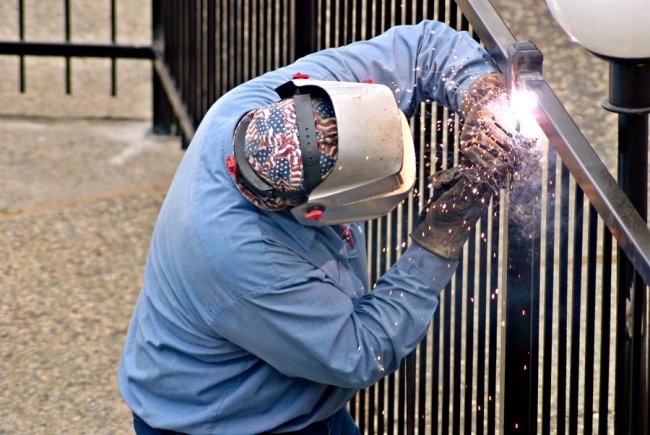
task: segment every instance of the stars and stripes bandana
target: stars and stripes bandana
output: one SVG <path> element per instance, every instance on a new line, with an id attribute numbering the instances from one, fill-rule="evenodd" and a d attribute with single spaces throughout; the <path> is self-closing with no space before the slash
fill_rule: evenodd
<path id="1" fill-rule="evenodd" d="M 296 120 L 295 105 L 293 99 L 286 99 L 250 112 L 244 117 L 250 119 L 245 135 L 244 154 L 251 166 L 261 178 L 279 192 L 304 192 L 302 159 Z M 312 101 L 312 110 L 314 115 L 321 180 L 325 178 L 333 168 L 337 157 L 337 131 L 333 108 L 328 100 L 315 97 Z M 305 200 L 274 197 L 259 197 L 244 187 L 235 174 L 235 182 L 239 190 L 247 199 L 260 208 L 276 211 L 301 204 Z"/>

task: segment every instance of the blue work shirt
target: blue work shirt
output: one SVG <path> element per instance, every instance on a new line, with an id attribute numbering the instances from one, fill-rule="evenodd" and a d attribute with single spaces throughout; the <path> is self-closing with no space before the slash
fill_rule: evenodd
<path id="1" fill-rule="evenodd" d="M 153 427 L 200 434 L 239 434 L 296 430 L 341 410 L 358 389 L 367 387 L 398 368 L 400 360 L 414 349 L 424 336 L 438 303 L 438 296 L 457 266 L 413 243 L 369 291 L 364 230 L 360 222 L 349 225 L 355 248 L 342 237 L 341 226 L 313 227 L 299 225 L 289 211 L 269 212 L 256 208 L 238 192 L 224 162 L 232 150 L 232 136 L 238 120 L 247 112 L 279 100 L 274 89 L 300 71 L 313 79 L 351 81 L 370 79 L 391 87 L 402 111 L 411 117 L 422 101 L 433 100 L 457 111 L 466 88 L 478 77 L 496 69 L 487 54 L 466 32 L 458 33 L 440 22 L 426 21 L 414 26 L 398 26 L 373 39 L 308 55 L 293 64 L 247 82 L 222 96 L 207 113 L 181 162 L 159 214 L 149 249 L 143 288 L 133 314 L 120 364 L 119 383 L 122 395 L 133 412 Z"/>

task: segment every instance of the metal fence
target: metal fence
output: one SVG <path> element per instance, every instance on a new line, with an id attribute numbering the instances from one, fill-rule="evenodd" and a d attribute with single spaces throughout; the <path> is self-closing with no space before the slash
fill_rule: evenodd
<path id="1" fill-rule="evenodd" d="M 538 120 L 546 136 L 543 176 L 537 184 L 520 181 L 489 208 L 489 217 L 480 221 L 465 248 L 461 265 L 444 292 L 427 337 L 394 374 L 356 395 L 349 406 L 363 433 L 370 433 L 649 433 L 647 285 L 650 280 L 650 239 L 643 207 L 637 213 L 541 76 L 521 83 L 537 95 L 539 102 Z M 62 43 L 0 42 L 0 54 L 21 55 L 136 57 L 153 60 L 153 127 L 159 133 L 178 133 L 187 145 L 204 114 L 220 95 L 242 82 L 313 51 L 373 37 L 391 26 L 435 19 L 461 30 L 468 30 L 488 48 L 503 71 L 508 70 L 509 50 L 516 41 L 488 2 L 476 0 L 276 0 L 153 0 L 153 47 L 143 47 Z M 408 243 L 408 229 L 429 195 L 425 182 L 427 175 L 456 161 L 460 120 L 445 108 L 435 104 L 423 104 L 411 124 L 418 155 L 418 183 L 413 194 L 389 216 L 368 223 L 368 275 L 374 282 L 401 254 Z M 527 185 L 525 219 L 513 219 L 521 215 L 520 186 Z"/>

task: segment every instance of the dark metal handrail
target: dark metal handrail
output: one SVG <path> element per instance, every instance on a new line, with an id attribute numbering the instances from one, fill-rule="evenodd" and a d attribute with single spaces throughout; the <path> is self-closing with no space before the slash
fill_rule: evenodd
<path id="1" fill-rule="evenodd" d="M 99 44 L 64 42 L 59 43 L 53 42 L 27 41 L 0 41 L 0 53 L 4 55 L 35 56 L 74 57 L 109 58 L 140 59 L 153 60 L 155 56 L 153 48 L 149 45 L 129 45 L 107 44 Z"/>
<path id="2" fill-rule="evenodd" d="M 546 81 L 537 80 L 526 83 L 529 89 L 537 95 L 541 112 L 537 113 L 540 126 L 572 174 L 629 258 L 635 268 L 641 275 L 646 283 L 650 283 L 650 233 L 646 224 L 612 176 Z M 502 71 L 507 71 L 507 51 L 517 41 L 492 5 L 485 0 L 455 0 L 459 6 L 467 16 L 474 29 Z"/>

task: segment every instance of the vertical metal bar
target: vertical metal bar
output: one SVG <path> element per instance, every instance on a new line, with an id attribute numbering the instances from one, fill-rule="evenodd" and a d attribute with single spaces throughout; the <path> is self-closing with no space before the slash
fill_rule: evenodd
<path id="1" fill-rule="evenodd" d="M 338 3 L 338 12 L 336 30 L 337 28 L 337 46 L 341 46 L 345 45 L 345 34 L 346 26 L 345 22 L 346 18 L 346 10 L 344 0 L 336 0 L 336 3 Z"/>
<path id="2" fill-rule="evenodd" d="M 460 31 L 459 25 L 458 14 L 458 10 L 456 6 L 455 8 L 455 3 L 454 1 L 450 1 L 451 4 L 448 4 L 448 8 L 447 8 L 449 19 L 449 25 L 455 29 Z"/>
<path id="3" fill-rule="evenodd" d="M 385 379 L 381 379 L 377 384 L 377 392 L 378 400 L 377 407 L 374 414 L 377 416 L 378 421 L 376 433 L 384 433 L 385 429 L 385 411 L 387 405 L 385 399 Z M 392 406 L 392 403 L 389 403 L 388 406 Z"/>
<path id="4" fill-rule="evenodd" d="M 474 364 L 473 366 L 474 356 L 473 350 L 474 346 L 474 308 L 475 290 L 474 286 L 475 276 L 476 254 L 475 244 L 476 240 L 476 232 L 474 227 L 466 245 L 468 254 L 467 259 L 468 268 L 466 286 L 467 291 L 465 299 L 465 363 L 465 380 L 464 409 L 464 423 L 465 433 L 470 434 L 472 430 L 473 407 L 472 403 L 473 397 L 473 391 L 472 384 L 474 380 Z"/>
<path id="5" fill-rule="evenodd" d="M 486 298 L 488 289 L 487 284 L 488 258 L 488 216 L 484 216 L 481 220 L 480 225 L 479 269 L 478 298 L 478 329 L 477 348 L 476 399 L 476 434 L 484 434 L 485 403 L 485 341 L 487 325 L 486 318 L 486 309 L 487 303 Z"/>
<path id="6" fill-rule="evenodd" d="M 646 320 L 647 288 L 632 266 L 627 256 L 619 249 L 618 262 L 618 309 L 627 308 L 624 313 L 618 313 L 617 329 L 622 328 L 617 338 L 617 364 L 616 409 L 621 411 L 616 414 L 616 431 L 622 433 L 648 433 L 647 418 L 643 415 L 647 412 L 648 397 L 644 324 Z M 645 221 L 647 216 L 648 144 L 648 114 L 646 109 L 650 104 L 650 89 L 647 85 L 647 79 L 650 75 L 650 65 L 646 62 L 624 62 L 612 61 L 610 65 L 610 78 L 609 99 L 604 107 L 618 113 L 618 184 Z M 624 320 L 623 315 L 628 317 L 627 328 Z"/>
<path id="7" fill-rule="evenodd" d="M 286 4 L 287 0 L 282 0 L 280 3 L 280 16 L 282 16 L 282 22 L 280 34 L 280 40 L 282 45 L 281 60 L 281 65 L 286 65 L 289 63 L 289 59 L 287 55 L 288 50 L 287 49 L 288 42 L 286 38 L 289 33 L 287 26 L 287 11 Z M 318 33 L 318 29 L 314 29 L 314 32 Z"/>
<path id="8" fill-rule="evenodd" d="M 439 402 L 440 380 L 439 374 L 441 365 L 440 362 L 440 343 L 441 313 L 442 303 L 439 307 L 434 316 L 432 330 L 433 335 L 432 339 L 431 362 L 431 373 L 430 404 L 431 414 L 430 412 L 431 435 L 438 435 L 439 408 L 440 404 Z M 419 433 L 424 434 L 425 430 L 424 427 L 419 428 Z M 425 418 L 421 419 L 425 422 Z"/>
<path id="9" fill-rule="evenodd" d="M 567 224 L 569 213 L 569 170 L 563 163 L 561 166 L 561 182 L 560 219 L 562 223 L 560 230 L 559 262 L 558 305 L 558 354 L 557 365 L 558 369 L 557 384 L 557 433 L 564 433 L 565 429 L 566 403 L 566 393 L 567 329 L 568 269 L 568 239 L 569 233 Z"/>
<path id="10" fill-rule="evenodd" d="M 355 0 L 345 0 L 345 33 L 343 39 L 343 44 L 349 44 L 352 40 L 354 25 L 354 6 Z"/>
<path id="11" fill-rule="evenodd" d="M 111 31 L 111 40 L 112 44 L 116 44 L 117 38 L 117 30 L 116 23 L 117 19 L 116 10 L 116 0 L 110 0 L 110 9 Z M 111 96 L 117 96 L 117 61 L 114 56 L 111 60 Z"/>
<path id="12" fill-rule="evenodd" d="M 412 351 L 406 358 L 405 368 L 406 372 L 406 433 L 409 435 L 413 435 L 415 432 L 415 421 L 416 399 L 416 391 L 415 387 L 416 381 L 416 351 Z"/>
<path id="13" fill-rule="evenodd" d="M 227 69 L 228 73 L 227 90 L 233 89 L 237 83 L 237 58 L 238 56 L 236 42 L 237 35 L 236 28 L 236 9 L 237 5 L 235 1 L 229 0 L 227 3 L 227 25 L 226 29 L 227 33 L 227 39 L 226 37 L 228 54 Z M 268 58 L 265 51 L 265 59 Z"/>
<path id="14" fill-rule="evenodd" d="M 397 0 L 395 6 L 395 1 L 392 1 L 390 10 L 391 20 L 390 26 L 397 25 L 405 24 L 408 16 L 408 12 L 409 0 Z"/>
<path id="15" fill-rule="evenodd" d="M 461 375 L 462 327 L 462 316 L 463 300 L 462 296 L 463 280 L 463 263 L 460 262 L 455 273 L 455 283 L 454 320 L 454 340 L 453 344 L 454 352 L 453 385 L 453 402 L 452 425 L 454 434 L 460 433 L 461 399 Z M 459 258 L 463 258 L 465 249 L 461 250 Z"/>
<path id="16" fill-rule="evenodd" d="M 156 134 L 170 134 L 171 130 L 173 114 L 165 92 L 154 66 L 152 64 L 152 76 L 153 132 Z M 170 14 L 168 11 L 170 6 L 169 2 L 162 2 L 162 0 L 154 0 L 152 3 L 152 37 L 154 49 L 161 55 L 166 63 L 168 63 L 168 51 L 170 44 L 167 42 L 169 38 L 168 33 L 168 23 Z"/>
<path id="17" fill-rule="evenodd" d="M 585 361 L 584 392 L 584 419 L 583 432 L 589 434 L 593 433 L 593 398 L 595 347 L 595 338 L 596 284 L 597 248 L 598 216 L 594 207 L 590 204 L 588 219 L 588 250 L 586 302 L 587 306 L 586 313 Z M 608 329 L 602 328 L 605 333 L 608 333 Z"/>
<path id="18" fill-rule="evenodd" d="M 373 282 L 377 282 L 383 273 L 388 267 L 389 259 L 387 251 L 391 245 L 390 238 L 389 217 L 384 217 L 377 219 L 377 235 L 378 237 L 374 252 L 376 259 Z M 384 405 L 383 393 L 384 386 L 381 380 L 378 384 L 370 386 L 367 390 L 368 400 L 368 433 L 376 433 L 375 426 L 375 417 L 379 416 L 381 421 L 381 412 Z M 379 399 L 379 403 L 376 405 L 377 398 Z M 380 388 L 381 392 L 376 391 Z"/>
<path id="19" fill-rule="evenodd" d="M 640 433 L 647 433 L 645 414 L 648 406 L 647 377 L 644 372 L 646 362 L 644 336 L 648 333 L 643 330 L 646 319 L 646 286 L 642 279 L 629 262 L 626 256 L 621 256 L 620 261 L 627 263 L 620 281 L 625 286 L 620 286 L 618 290 L 627 292 L 631 308 L 632 322 L 625 364 L 628 375 L 626 392 L 629 408 L 628 429 Z M 621 187 L 644 220 L 647 218 L 648 146 L 648 114 L 619 113 L 619 149 L 618 180 Z M 612 63 L 611 76 L 620 70 Z M 621 79 L 635 79 L 636 77 L 621 74 Z M 622 69 L 627 72 L 627 67 Z M 647 91 L 643 95 L 649 95 Z"/>
<path id="20" fill-rule="evenodd" d="M 458 13 L 458 17 L 460 20 L 460 30 L 467 31 L 469 31 L 470 24 L 466 16 L 462 14 L 462 12 L 458 6 L 454 7 Z"/>
<path id="21" fill-rule="evenodd" d="M 489 329 L 489 334 L 488 353 L 489 357 L 488 366 L 488 416 L 487 421 L 488 425 L 487 432 L 490 435 L 496 434 L 496 408 L 497 358 L 497 339 L 499 335 L 498 319 L 499 297 L 498 281 L 500 261 L 499 255 L 500 245 L 499 241 L 500 227 L 500 212 L 494 209 L 490 220 L 492 229 L 491 252 L 490 260 L 491 264 L 490 283 L 492 291 L 490 298 Z M 493 207 L 496 207 L 496 203 L 493 199 Z"/>
<path id="22" fill-rule="evenodd" d="M 539 304 L 539 276 L 541 225 L 540 213 L 534 212 L 525 219 L 533 221 L 532 234 L 521 234 L 517 225 L 508 225 L 508 259 L 505 316 L 505 335 L 502 370 L 506 373 L 503 379 L 502 401 L 503 405 L 503 430 L 507 433 L 536 433 L 536 425 L 535 412 L 537 407 L 532 392 L 536 387 L 536 373 L 532 371 L 531 366 L 536 363 L 538 344 L 538 337 L 535 332 L 535 319 Z M 530 196 L 530 210 L 541 210 L 537 203 L 541 197 L 541 185 L 539 190 Z M 510 198 L 518 197 L 521 185 L 514 185 Z"/>
<path id="23" fill-rule="evenodd" d="M 389 375 L 387 381 L 387 387 L 388 393 L 387 397 L 388 401 L 387 408 L 388 408 L 387 417 L 387 433 L 390 435 L 394 434 L 395 422 L 396 418 L 395 413 L 395 401 L 396 397 L 395 388 L 396 376 L 394 372 L 393 374 Z"/>
<path id="24" fill-rule="evenodd" d="M 187 74 L 185 103 L 194 126 L 195 128 L 198 124 L 199 116 L 197 109 L 197 103 L 199 88 L 196 78 L 196 73 L 198 68 L 197 43 L 196 31 L 197 29 L 197 0 L 186 0 L 187 8 L 186 12 L 187 14 L 188 26 L 186 36 L 188 43 Z"/>
<path id="25" fill-rule="evenodd" d="M 215 102 L 217 98 L 216 83 L 217 79 L 216 64 L 216 40 L 217 36 L 216 19 L 216 0 L 208 0 L 207 11 L 207 94 L 208 105 L 206 106 L 206 110 Z"/>
<path id="26" fill-rule="evenodd" d="M 536 435 L 538 430 L 537 424 L 538 414 L 538 396 L 539 368 L 539 356 L 540 318 L 540 277 L 541 269 L 540 265 L 541 261 L 541 216 L 542 186 L 540 181 L 539 186 L 535 188 L 535 194 L 534 198 L 536 203 L 533 207 L 534 210 L 539 210 L 534 212 L 535 232 L 533 236 L 533 246 L 534 252 L 532 264 L 534 270 L 532 274 L 534 284 L 531 289 L 531 307 L 530 318 L 531 338 L 529 374 L 530 380 L 530 435 Z"/>
<path id="27" fill-rule="evenodd" d="M 551 413 L 552 379 L 553 361 L 552 356 L 553 344 L 554 282 L 555 260 L 555 227 L 556 177 L 557 163 L 556 151 L 553 146 L 549 146 L 547 162 L 546 211 L 546 221 L 545 226 L 546 236 L 545 259 L 545 290 L 544 323 L 543 375 L 542 386 L 542 434 L 550 435 Z"/>
<path id="28" fill-rule="evenodd" d="M 617 306 L 616 311 L 616 360 L 615 364 L 616 370 L 615 374 L 616 378 L 615 387 L 615 432 L 622 434 L 628 433 L 629 406 L 628 404 L 626 382 L 630 381 L 625 377 L 629 370 L 626 366 L 627 360 L 626 355 L 629 345 L 629 337 L 626 324 L 628 283 L 627 276 L 627 270 L 628 264 L 619 258 L 625 255 L 622 249 L 618 246 L 617 253 L 617 295 L 616 302 Z"/>
<path id="29" fill-rule="evenodd" d="M 191 38 L 191 3 L 186 0 L 181 2 L 181 16 L 180 18 L 182 31 L 178 34 L 181 39 L 180 45 L 182 49 L 180 58 L 182 63 L 178 68 L 182 71 L 181 75 L 182 79 L 180 80 L 181 96 L 185 105 L 190 107 L 187 111 L 192 111 L 191 107 L 192 95 L 191 85 L 192 77 L 191 73 L 192 51 L 193 38 Z M 181 132 L 181 139 L 184 147 L 189 146 L 189 139 Z M 192 123 L 195 124 L 193 117 L 194 113 L 188 113 L 192 119 Z"/>
<path id="30" fill-rule="evenodd" d="M 383 2 L 384 6 L 383 17 L 383 23 L 380 32 L 381 33 L 385 31 L 390 28 L 392 24 L 391 22 L 392 18 L 391 9 L 391 4 L 390 0 L 384 0 Z"/>
<path id="31" fill-rule="evenodd" d="M 71 17 L 70 0 L 64 0 L 64 17 L 65 39 L 66 43 L 71 41 Z M 65 84 L 66 94 L 71 95 L 71 59 L 68 55 L 65 58 Z"/>
<path id="32" fill-rule="evenodd" d="M 24 0 L 18 0 L 18 20 L 19 38 L 22 43 L 25 39 L 25 21 Z M 21 93 L 25 93 L 26 89 L 25 59 L 25 56 L 21 55 L 19 58 L 19 89 Z"/>
<path id="33" fill-rule="evenodd" d="M 261 6 L 261 0 L 252 0 L 253 9 L 252 12 L 252 27 L 254 34 L 252 38 L 252 51 L 254 54 L 252 61 L 253 73 L 254 76 L 258 76 L 263 72 L 261 52 L 264 39 L 261 24 L 261 14 L 260 10 Z"/>
<path id="34" fill-rule="evenodd" d="M 334 0 L 329 1 L 329 22 L 328 43 L 328 47 L 337 47 L 337 40 L 336 36 L 337 32 L 337 27 L 336 23 L 337 17 L 338 2 Z"/>
<path id="35" fill-rule="evenodd" d="M 180 0 L 176 0 L 177 24 L 177 33 L 176 31 L 175 36 L 177 47 L 177 84 L 181 97 L 185 100 L 186 95 L 184 83 L 185 78 L 186 56 L 185 44 L 186 42 L 185 33 L 186 29 L 185 20 L 186 16 L 185 9 L 186 1 Z"/>
<path id="36" fill-rule="evenodd" d="M 569 398 L 569 434 L 577 434 L 578 426 L 579 372 L 580 353 L 581 299 L 582 259 L 583 224 L 584 204 L 584 195 L 582 189 L 576 187 L 574 203 L 575 211 L 574 210 L 573 259 L 572 299 L 571 330 L 571 348 Z"/>
<path id="37" fill-rule="evenodd" d="M 247 66 L 247 49 L 245 40 L 248 35 L 248 30 L 246 27 L 246 16 L 245 1 L 237 1 L 233 6 L 233 26 L 232 30 L 235 34 L 235 64 L 234 68 L 235 72 L 235 79 L 234 86 L 237 86 L 247 80 L 246 68 Z M 275 38 L 280 29 L 276 28 L 273 35 L 268 35 L 271 39 L 271 44 L 275 44 Z"/>
<path id="38" fill-rule="evenodd" d="M 277 0 L 270 3 L 269 8 L 270 20 L 271 35 L 269 35 L 270 49 L 270 70 L 276 69 L 279 67 L 278 62 L 278 57 L 276 53 L 277 49 L 278 40 L 277 39 L 279 26 L 275 7 L 277 4 Z M 311 29 L 312 33 L 314 32 L 314 29 Z"/>
<path id="39" fill-rule="evenodd" d="M 315 0 L 298 0 L 296 3 L 296 24 L 295 35 L 302 35 L 296 38 L 296 44 L 295 51 L 296 59 L 316 51 L 317 47 L 316 31 L 317 27 L 317 14 L 318 8 Z"/>
<path id="40" fill-rule="evenodd" d="M 206 38 L 204 34 L 206 22 L 205 21 L 205 11 L 207 0 L 195 0 L 196 4 L 195 10 L 196 22 L 196 28 L 194 32 L 196 40 L 195 57 L 195 71 L 194 76 L 196 81 L 195 85 L 196 91 L 195 109 L 196 113 L 195 120 L 195 126 L 198 126 L 205 113 L 205 96 L 207 92 L 207 85 L 205 79 L 205 71 L 206 65 L 205 52 Z"/>
<path id="41" fill-rule="evenodd" d="M 450 281 L 443 291 L 445 295 L 444 300 L 444 314 L 443 337 L 443 368 L 442 405 L 441 411 L 442 415 L 441 422 L 441 428 L 444 433 L 449 433 L 450 423 L 451 387 L 451 335 L 452 285 Z"/>
<path id="42" fill-rule="evenodd" d="M 425 2 L 423 1 L 415 1 L 415 23 L 418 23 L 422 21 L 425 17 L 425 10 L 424 12 Z"/>
<path id="43" fill-rule="evenodd" d="M 609 391 L 610 367 L 609 365 L 610 353 L 611 309 L 611 290 L 612 268 L 612 234 L 606 226 L 603 231 L 602 264 L 602 289 L 601 293 L 602 305 L 601 330 L 605 333 L 601 333 L 600 368 L 599 382 L 600 386 L 599 403 L 599 435 L 605 435 L 608 433 Z"/>
<path id="44" fill-rule="evenodd" d="M 249 78 L 253 78 L 257 76 L 256 63 L 257 54 L 256 43 L 257 38 L 256 17 L 257 10 L 255 6 L 257 1 L 253 0 L 247 0 L 249 14 L 248 15 L 248 49 L 249 53 L 248 74 Z M 287 40 L 282 43 L 286 46 L 291 42 Z M 286 30 L 283 30 L 283 36 L 287 37 Z M 289 18 L 285 16 L 285 21 Z M 284 5 L 286 0 L 282 1 Z M 285 11 L 285 15 L 289 12 Z"/>
<path id="45" fill-rule="evenodd" d="M 397 431 L 398 435 L 405 435 L 405 424 L 406 418 L 405 414 L 406 402 L 405 404 L 406 398 L 406 358 L 401 361 L 400 367 L 398 371 L 399 374 L 398 379 L 398 395 L 397 406 L 398 406 L 397 413 Z"/>
<path id="46" fill-rule="evenodd" d="M 181 13 L 179 0 L 171 0 L 170 8 L 170 15 L 168 19 L 171 24 L 169 32 L 165 32 L 166 37 L 168 34 L 170 39 L 169 49 L 169 53 L 165 47 L 165 55 L 170 67 L 173 76 L 176 80 L 176 85 L 180 94 L 181 91 L 180 86 L 180 78 L 182 72 L 180 68 L 181 60 L 181 38 L 180 34 L 181 26 Z M 173 122 L 172 130 L 174 133 L 181 130 L 179 127 L 179 120 L 174 116 L 172 116 Z M 186 144 L 181 140 L 182 145 L 184 148 Z"/>
<path id="47" fill-rule="evenodd" d="M 225 19 L 223 15 L 223 0 L 215 0 L 215 49 L 214 53 L 215 59 L 215 91 L 216 99 L 224 93 L 223 81 L 224 72 L 223 63 L 224 59 L 223 40 L 223 24 Z"/>
<path id="48" fill-rule="evenodd" d="M 641 276 L 637 273 L 632 274 L 633 280 L 632 295 L 633 337 L 631 362 L 632 366 L 632 382 L 630 394 L 631 407 L 630 426 L 636 433 L 643 434 L 648 434 L 648 428 L 646 427 L 647 400 L 648 398 L 646 368 L 645 342 L 644 337 L 647 332 L 644 330 L 646 319 L 646 304 L 647 298 L 646 291 L 646 287 Z"/>

